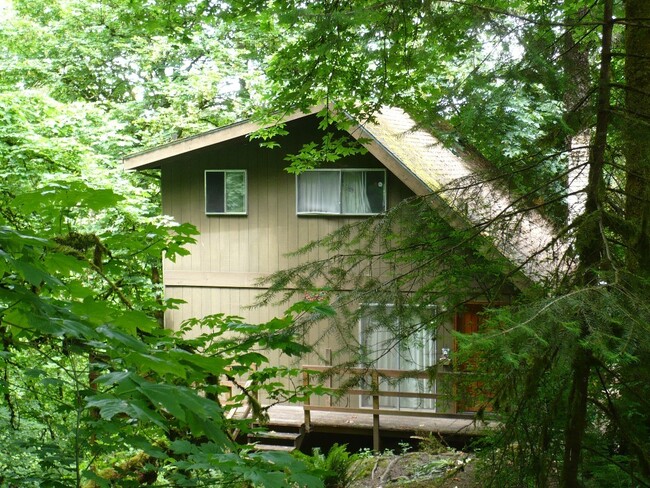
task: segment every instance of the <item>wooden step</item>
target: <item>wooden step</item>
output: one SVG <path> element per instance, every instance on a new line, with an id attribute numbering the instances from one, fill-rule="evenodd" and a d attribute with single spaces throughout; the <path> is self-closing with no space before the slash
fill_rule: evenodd
<path id="1" fill-rule="evenodd" d="M 294 450 L 299 449 L 304 437 L 305 433 L 304 429 L 300 427 L 296 428 L 283 426 L 280 430 L 264 430 L 254 431 L 248 434 L 248 443 L 254 445 L 256 450 L 270 450 L 290 452 Z"/>
<path id="2" fill-rule="evenodd" d="M 275 439 L 280 440 L 295 441 L 301 434 L 298 432 L 289 432 L 267 431 L 262 431 L 258 432 L 252 433 L 248 436 L 252 438 L 263 439 Z"/>
<path id="3" fill-rule="evenodd" d="M 253 445 L 254 449 L 260 451 L 272 451 L 293 452 L 297 448 L 292 445 L 287 445 L 265 444 L 261 444 L 257 443 Z"/>

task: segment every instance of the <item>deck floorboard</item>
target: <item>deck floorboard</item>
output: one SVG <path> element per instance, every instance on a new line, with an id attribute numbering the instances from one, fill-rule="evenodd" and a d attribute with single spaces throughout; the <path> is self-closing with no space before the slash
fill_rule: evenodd
<path id="1" fill-rule="evenodd" d="M 429 418 L 380 415 L 380 428 L 383 433 L 388 435 L 408 432 L 413 433 L 424 432 L 422 433 L 434 432 L 443 435 L 464 435 L 473 436 L 483 434 L 497 424 L 477 422 L 472 418 L 449 418 L 441 416 Z M 331 412 L 311 411 L 311 432 L 335 432 L 364 433 L 372 431 L 373 423 L 373 417 L 371 413 L 366 414 L 339 412 Z M 304 424 L 304 412 L 302 406 L 275 405 L 269 408 L 269 426 L 284 426 L 299 427 Z"/>

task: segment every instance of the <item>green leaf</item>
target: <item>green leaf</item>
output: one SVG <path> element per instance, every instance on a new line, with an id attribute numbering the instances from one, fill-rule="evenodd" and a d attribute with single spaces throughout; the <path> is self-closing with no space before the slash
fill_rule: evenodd
<path id="1" fill-rule="evenodd" d="M 231 362 L 222 357 L 216 356 L 205 356 L 199 353 L 193 353 L 185 351 L 174 351 L 169 353 L 175 360 L 190 364 L 198 367 L 202 370 L 208 372 L 213 375 L 218 376 L 226 372 L 226 367 Z"/>
<path id="2" fill-rule="evenodd" d="M 98 300 L 91 297 L 87 297 L 81 302 L 73 303 L 70 307 L 71 311 L 79 316 L 96 324 L 104 323 L 110 321 L 115 311 L 107 302 Z"/>
<path id="3" fill-rule="evenodd" d="M 138 330 L 145 332 L 152 332 L 160 327 L 157 321 L 142 311 L 136 310 L 128 310 L 123 312 L 118 316 L 112 319 L 111 322 L 114 325 L 130 334 L 135 335 Z"/>
<path id="4" fill-rule="evenodd" d="M 170 355 L 153 351 L 149 351 L 152 353 L 146 353 L 147 349 L 139 342 L 142 352 L 133 352 L 126 355 L 125 360 L 141 371 L 146 372 L 152 371 L 162 376 L 168 375 L 179 378 L 187 378 L 187 368 L 177 361 L 173 361 Z"/>
<path id="5" fill-rule="evenodd" d="M 94 397 L 87 399 L 86 404 L 87 408 L 95 408 L 99 409 L 101 417 L 106 420 L 110 420 L 117 415 L 124 413 L 130 413 L 132 409 L 126 400 L 124 400 L 117 398 L 109 398 Z"/>
<path id="6" fill-rule="evenodd" d="M 67 276 L 73 273 L 79 273 L 79 274 L 87 272 L 88 268 L 87 263 L 75 257 L 66 254 L 58 253 L 49 253 L 44 257 L 44 262 L 48 270 L 53 273 L 57 273 L 62 275 Z"/>
<path id="7" fill-rule="evenodd" d="M 40 381 L 43 386 L 51 386 L 58 387 L 65 386 L 67 383 L 62 380 L 58 378 L 55 378 L 49 377 L 47 378 L 42 378 Z"/>
<path id="8" fill-rule="evenodd" d="M 179 394 L 181 391 L 179 387 L 175 387 L 171 385 L 159 384 L 149 384 L 145 382 L 136 389 L 150 400 L 157 408 L 161 408 L 167 411 L 175 417 L 182 421 L 185 421 L 186 417 L 185 409 L 183 408 Z"/>
<path id="9" fill-rule="evenodd" d="M 170 443 L 170 448 L 174 453 L 182 455 L 192 454 L 197 451 L 197 446 L 193 444 L 186 440 L 175 440 Z"/>
<path id="10" fill-rule="evenodd" d="M 156 412 L 152 410 L 142 401 L 137 399 L 114 397 L 99 394 L 86 398 L 86 408 L 97 408 L 100 412 L 100 416 L 106 420 L 112 420 L 116 415 L 126 414 L 131 418 L 156 425 L 166 430 L 168 427 L 165 419 Z"/>
<path id="11" fill-rule="evenodd" d="M 43 269 L 32 264 L 21 260 L 12 259 L 8 260 L 8 265 L 12 268 L 29 283 L 35 287 L 39 287 L 45 284 L 52 287 L 57 287 L 62 286 L 62 282 Z"/>
<path id="12" fill-rule="evenodd" d="M 97 328 L 97 331 L 106 337 L 111 342 L 117 345 L 122 346 L 135 353 L 144 353 L 148 351 L 148 349 L 146 345 L 135 337 L 113 328 L 107 325 L 103 325 Z"/>
<path id="13" fill-rule="evenodd" d="M 285 488 L 289 486 L 287 482 L 287 477 L 285 474 L 278 472 L 271 472 L 261 469 L 251 468 L 243 471 L 244 478 L 250 481 L 254 486 L 262 486 L 266 488 Z"/>
<path id="14" fill-rule="evenodd" d="M 228 436 L 226 435 L 224 427 L 220 417 L 206 417 L 190 409 L 187 412 L 187 424 L 194 436 L 199 437 L 204 435 L 219 446 L 227 446 L 230 450 L 234 447 Z"/>
<path id="15" fill-rule="evenodd" d="M 126 371 L 116 371 L 103 374 L 94 380 L 95 384 L 106 386 L 111 386 L 117 384 L 121 384 L 128 380 L 131 382 L 133 381 L 133 373 Z"/>
<path id="16" fill-rule="evenodd" d="M 150 409 L 146 403 L 138 400 L 133 400 L 129 402 L 131 407 L 132 417 L 144 421 L 150 422 L 167 431 L 169 428 L 168 422 L 160 415 L 156 412 Z"/>

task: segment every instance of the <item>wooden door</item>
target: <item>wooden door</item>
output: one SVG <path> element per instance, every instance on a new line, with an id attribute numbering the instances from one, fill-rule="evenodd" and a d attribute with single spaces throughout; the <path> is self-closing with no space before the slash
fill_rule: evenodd
<path id="1" fill-rule="evenodd" d="M 486 306 L 482 304 L 470 304 L 465 307 L 465 311 L 456 315 L 455 326 L 456 331 L 465 334 L 471 334 L 478 333 L 481 326 L 482 320 L 481 314 Z M 462 381 L 461 385 L 461 389 L 457 391 L 458 400 L 456 407 L 457 412 L 476 412 L 482 406 L 474 400 L 482 393 L 483 386 L 480 382 L 476 381 L 467 383 Z M 471 360 L 457 366 L 457 371 L 470 373 L 476 366 L 476 361 Z"/>

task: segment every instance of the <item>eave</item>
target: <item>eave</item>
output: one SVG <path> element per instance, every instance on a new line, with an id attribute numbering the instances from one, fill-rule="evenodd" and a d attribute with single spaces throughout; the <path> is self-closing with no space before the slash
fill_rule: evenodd
<path id="1" fill-rule="evenodd" d="M 249 120 L 241 121 L 186 138 L 181 139 L 140 152 L 129 155 L 123 158 L 123 165 L 126 170 L 138 170 L 159 168 L 162 163 L 187 153 L 249 135 L 260 129 L 270 127 L 276 123 L 285 123 L 315 114 L 324 108 L 323 105 L 310 108 L 307 112 L 298 111 L 284 117 L 279 117 L 274 123 L 263 124 Z"/>

